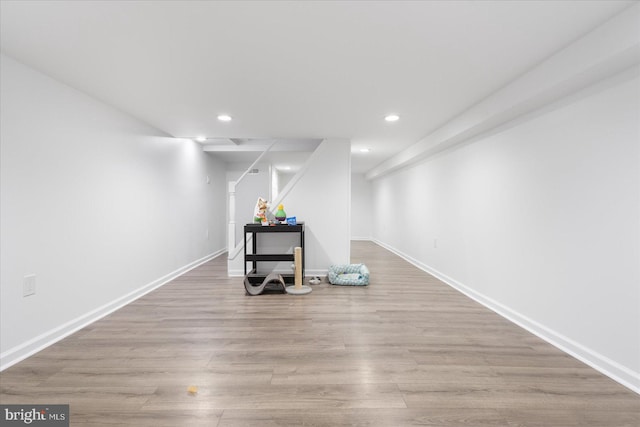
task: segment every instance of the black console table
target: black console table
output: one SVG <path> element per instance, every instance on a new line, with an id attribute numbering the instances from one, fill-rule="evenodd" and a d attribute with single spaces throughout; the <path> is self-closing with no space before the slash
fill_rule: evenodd
<path id="1" fill-rule="evenodd" d="M 304 224 L 290 225 L 276 224 L 278 225 L 265 226 L 258 223 L 254 224 L 246 224 L 244 227 L 245 238 L 244 253 L 244 273 L 248 278 L 251 283 L 255 283 L 262 282 L 270 272 L 260 273 L 257 267 L 258 262 L 294 261 L 294 253 L 286 254 L 282 253 L 276 254 L 257 254 L 257 240 L 258 234 L 271 233 L 299 233 L 299 245 L 302 249 L 302 276 L 304 279 L 305 258 L 304 235 Z M 287 274 L 281 274 L 286 283 L 294 283 L 294 272 Z M 248 235 L 252 235 L 252 253 L 247 253 L 247 239 Z M 247 276 L 247 265 L 249 261 L 253 267 Z"/>

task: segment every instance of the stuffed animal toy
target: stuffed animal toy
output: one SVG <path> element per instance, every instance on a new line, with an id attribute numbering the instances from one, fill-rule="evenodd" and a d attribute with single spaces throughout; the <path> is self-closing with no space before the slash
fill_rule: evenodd
<path id="1" fill-rule="evenodd" d="M 268 201 L 259 196 L 254 211 L 254 222 L 258 223 L 267 222 L 266 212 L 268 207 Z"/>

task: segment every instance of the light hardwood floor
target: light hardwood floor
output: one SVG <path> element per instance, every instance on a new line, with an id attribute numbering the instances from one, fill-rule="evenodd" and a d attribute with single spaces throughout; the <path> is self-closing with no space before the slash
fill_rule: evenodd
<path id="1" fill-rule="evenodd" d="M 335 287 L 325 283 L 314 285 L 312 294 L 303 296 L 276 294 L 246 297 L 241 278 L 226 277 L 226 257 L 219 257 L 26 360 L 0 373 L 0 403 L 70 404 L 72 426 L 406 426 L 561 426 L 636 427 L 640 426 L 640 396 L 632 392 L 497 315 L 378 246 L 368 242 L 352 242 L 352 262 L 365 262 L 371 270 L 370 287 Z M 197 394 L 188 394 L 188 386 L 198 386 Z"/>

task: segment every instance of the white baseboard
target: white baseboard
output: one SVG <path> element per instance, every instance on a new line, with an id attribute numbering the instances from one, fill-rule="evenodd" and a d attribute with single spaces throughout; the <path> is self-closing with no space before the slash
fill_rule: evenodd
<path id="1" fill-rule="evenodd" d="M 225 253 L 226 247 L 188 264 L 150 283 L 115 300 L 48 331 L 0 354 L 0 372 L 55 343 L 72 334 L 86 326 L 106 316 L 187 272 Z"/>
<path id="2" fill-rule="evenodd" d="M 372 241 L 372 238 L 370 237 L 351 237 L 351 239 L 349 240 L 356 241 Z"/>
<path id="3" fill-rule="evenodd" d="M 305 277 L 313 277 L 317 276 L 319 277 L 323 277 L 328 275 L 328 269 L 305 269 Z"/>
<path id="4" fill-rule="evenodd" d="M 373 238 L 373 242 L 399 256 L 418 268 L 430 274 L 462 293 L 510 321 L 514 323 L 559 349 L 572 356 L 640 395 L 640 374 L 577 342 L 545 326 L 478 292 L 431 267 L 398 250 Z"/>
<path id="5" fill-rule="evenodd" d="M 244 277 L 244 270 L 242 270 L 228 269 L 228 276 L 231 277 Z"/>

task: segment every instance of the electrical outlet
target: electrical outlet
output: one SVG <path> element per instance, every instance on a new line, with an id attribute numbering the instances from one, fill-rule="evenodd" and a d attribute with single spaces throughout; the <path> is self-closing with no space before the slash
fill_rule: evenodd
<path id="1" fill-rule="evenodd" d="M 210 177 L 208 176 L 206 176 L 206 183 L 209 184 L 210 184 Z"/>
<path id="2" fill-rule="evenodd" d="M 23 283 L 23 297 L 28 297 L 26 296 L 34 295 L 36 292 L 36 276 L 34 275 L 26 275 L 28 276 L 24 276 Z"/>

